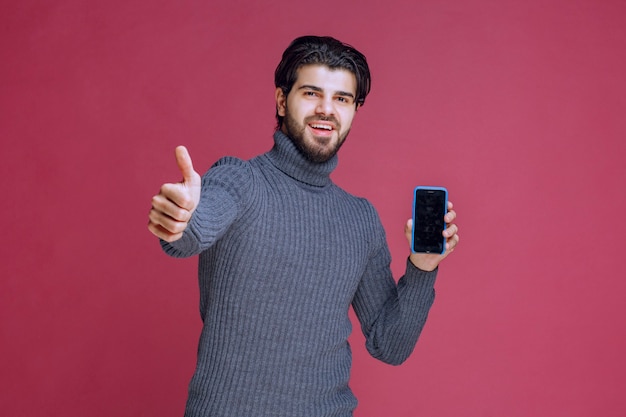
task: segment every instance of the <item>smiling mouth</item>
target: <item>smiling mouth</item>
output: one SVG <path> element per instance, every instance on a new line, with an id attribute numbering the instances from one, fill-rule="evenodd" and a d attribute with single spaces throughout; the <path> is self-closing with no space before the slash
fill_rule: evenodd
<path id="1" fill-rule="evenodd" d="M 308 125 L 310 126 L 310 127 L 317 130 L 322 130 L 329 131 L 329 132 L 333 130 L 333 127 L 329 125 L 325 124 L 312 123 Z"/>

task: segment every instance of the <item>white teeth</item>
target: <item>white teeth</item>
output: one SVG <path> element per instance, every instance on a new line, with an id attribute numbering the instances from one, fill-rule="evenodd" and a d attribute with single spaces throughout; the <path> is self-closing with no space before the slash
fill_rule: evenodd
<path id="1" fill-rule="evenodd" d="M 317 129 L 332 130 L 332 127 L 327 125 L 324 125 L 312 124 L 311 127 Z"/>

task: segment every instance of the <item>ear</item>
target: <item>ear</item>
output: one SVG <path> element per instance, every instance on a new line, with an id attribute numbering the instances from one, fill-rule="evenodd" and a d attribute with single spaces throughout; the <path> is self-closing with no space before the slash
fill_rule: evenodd
<path id="1" fill-rule="evenodd" d="M 279 86 L 276 90 L 275 94 L 276 104 L 276 108 L 278 116 L 284 117 L 286 113 L 285 111 L 286 105 L 286 101 L 287 97 L 285 95 L 283 91 Z"/>

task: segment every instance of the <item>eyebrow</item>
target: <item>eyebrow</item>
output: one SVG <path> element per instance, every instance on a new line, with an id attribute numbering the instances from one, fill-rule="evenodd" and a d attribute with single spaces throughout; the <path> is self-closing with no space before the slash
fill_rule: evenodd
<path id="1" fill-rule="evenodd" d="M 298 88 L 298 90 L 307 89 L 312 90 L 318 92 L 323 92 L 323 89 L 319 87 L 312 85 L 303 85 Z M 342 91 L 337 91 L 333 94 L 345 97 L 355 98 L 355 96 L 353 93 Z"/>

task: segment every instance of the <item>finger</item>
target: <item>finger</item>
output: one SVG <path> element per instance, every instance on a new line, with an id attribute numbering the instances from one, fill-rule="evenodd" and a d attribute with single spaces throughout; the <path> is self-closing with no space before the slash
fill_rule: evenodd
<path id="1" fill-rule="evenodd" d="M 455 234 L 454 236 L 446 241 L 446 252 L 452 252 L 457 246 L 460 240 L 460 238 L 458 234 Z"/>
<path id="2" fill-rule="evenodd" d="M 448 209 L 449 211 L 453 209 L 453 203 L 450 201 L 448 201 Z"/>
<path id="3" fill-rule="evenodd" d="M 449 210 L 444 217 L 444 221 L 449 224 L 450 223 L 451 223 L 455 220 L 457 216 L 456 211 L 453 210 Z"/>
<path id="4" fill-rule="evenodd" d="M 458 226 L 455 224 L 450 224 L 443 232 L 443 236 L 446 238 L 450 238 L 454 236 L 454 235 L 458 233 Z"/>
<path id="5" fill-rule="evenodd" d="M 152 208 L 177 221 L 187 222 L 191 217 L 191 213 L 188 209 L 181 205 L 181 201 L 184 200 L 173 193 L 169 193 L 171 197 L 169 198 L 162 193 L 153 197 L 152 202 Z M 172 186 L 180 186 L 180 184 L 172 184 Z"/>
<path id="6" fill-rule="evenodd" d="M 195 180 L 196 174 L 193 168 L 193 164 L 191 158 L 187 149 L 185 146 L 179 146 L 175 149 L 175 153 L 177 164 L 183 176 L 183 183 L 191 183 Z"/>
<path id="7" fill-rule="evenodd" d="M 189 211 L 189 212 L 193 211 L 196 204 L 197 204 L 194 199 L 190 192 L 190 188 L 185 186 L 187 185 L 182 183 L 178 183 L 176 184 L 163 184 L 161 187 L 159 196 L 161 196 L 179 207 Z M 178 216 L 174 216 L 173 213 L 168 212 L 168 214 L 172 214 L 174 217 L 178 218 Z"/>
<path id="8" fill-rule="evenodd" d="M 165 229 L 160 225 L 155 224 L 151 222 L 148 225 L 149 231 L 159 238 L 167 242 L 172 242 L 181 238 L 182 237 L 182 233 L 173 234 Z"/>
<path id="9" fill-rule="evenodd" d="M 167 232 L 173 234 L 182 233 L 186 228 L 188 223 L 184 222 L 178 221 L 155 209 L 151 209 L 149 213 L 149 218 L 150 224 L 157 226 Z"/>

